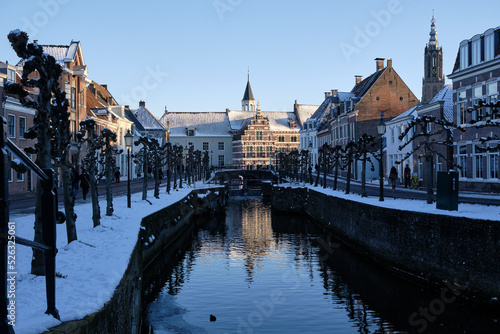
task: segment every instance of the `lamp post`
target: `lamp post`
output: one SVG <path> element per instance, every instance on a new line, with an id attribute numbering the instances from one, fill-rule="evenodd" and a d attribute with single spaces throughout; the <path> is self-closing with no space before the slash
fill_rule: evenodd
<path id="1" fill-rule="evenodd" d="M 380 136 L 380 154 L 379 167 L 380 189 L 380 194 L 379 201 L 384 201 L 384 197 L 383 184 L 384 183 L 383 176 L 383 135 L 385 134 L 386 130 L 386 125 L 383 120 L 383 114 L 382 112 L 380 120 L 377 125 L 377 131 Z"/>
<path id="2" fill-rule="evenodd" d="M 311 185 L 312 183 L 312 154 L 311 154 L 313 146 L 311 141 L 309 141 L 307 157 L 306 164 L 307 167 L 307 163 L 309 160 L 309 168 L 305 171 L 309 173 L 309 181 Z"/>
<path id="3" fill-rule="evenodd" d="M 125 141 L 125 145 L 127 149 L 127 207 L 131 209 L 131 199 L 130 180 L 131 180 L 130 175 L 131 171 L 130 164 L 130 156 L 132 147 L 133 139 L 133 134 L 128 130 L 124 137 Z"/>

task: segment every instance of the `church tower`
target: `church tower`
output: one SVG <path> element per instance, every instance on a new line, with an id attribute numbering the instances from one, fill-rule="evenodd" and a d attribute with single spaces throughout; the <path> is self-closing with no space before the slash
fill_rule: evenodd
<path id="1" fill-rule="evenodd" d="M 421 103 L 428 103 L 444 86 L 445 82 L 443 74 L 443 64 L 442 49 L 439 45 L 437 38 L 436 21 L 433 14 L 431 22 L 431 28 L 429 42 L 425 47 L 424 60 L 424 76 L 422 85 L 422 96 Z"/>
<path id="2" fill-rule="evenodd" d="M 249 73 L 248 75 L 248 79 L 246 88 L 242 101 L 242 111 L 256 111 L 256 102 L 250 85 L 249 78 Z"/>

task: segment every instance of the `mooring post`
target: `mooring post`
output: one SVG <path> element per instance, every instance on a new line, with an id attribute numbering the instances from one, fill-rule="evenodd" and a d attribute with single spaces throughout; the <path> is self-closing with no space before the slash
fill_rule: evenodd
<path id="1" fill-rule="evenodd" d="M 57 192 L 54 181 L 54 173 L 53 169 L 47 168 L 43 170 L 49 179 L 42 181 L 43 194 L 41 199 L 42 203 L 41 207 L 42 223 L 43 243 L 51 249 L 45 252 L 45 263 L 47 306 L 46 314 L 49 314 L 60 320 L 59 314 L 55 304 L 55 257 L 57 252 L 56 243 L 56 228 L 57 206 Z"/>

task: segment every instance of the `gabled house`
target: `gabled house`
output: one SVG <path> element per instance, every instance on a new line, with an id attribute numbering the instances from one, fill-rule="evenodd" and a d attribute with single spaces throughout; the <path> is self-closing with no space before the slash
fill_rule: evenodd
<path id="1" fill-rule="evenodd" d="M 79 122 L 87 118 L 87 112 L 85 104 L 85 97 L 86 85 L 91 82 L 87 77 L 87 67 L 84 60 L 81 43 L 73 40 L 67 45 L 42 45 L 44 53 L 48 54 L 54 57 L 57 63 L 62 67 L 63 71 L 60 78 L 60 88 L 66 92 L 66 96 L 69 102 L 68 112 L 70 113 L 70 130 L 73 136 L 73 143 L 70 150 L 70 160 L 75 167 L 80 165 L 85 152 L 80 152 L 76 143 L 76 134 L 79 130 Z M 19 66 L 23 66 L 24 60 L 20 60 Z M 36 77 L 36 72 L 30 75 Z"/>
<path id="2" fill-rule="evenodd" d="M 122 176 L 126 176 L 128 171 L 126 163 L 126 156 L 125 135 L 130 131 L 134 134 L 133 122 L 126 117 L 125 106 L 119 105 L 107 88 L 107 85 L 100 85 L 93 81 L 87 86 L 85 95 L 86 99 L 87 117 L 91 117 L 95 121 L 96 127 L 96 131 L 98 135 L 103 128 L 107 128 L 116 133 L 117 135 L 116 149 L 122 149 L 124 153 L 116 157 L 116 164 L 119 169 Z M 134 178 L 134 166 L 132 166 L 131 178 Z M 133 153 L 134 147 L 131 148 Z"/>
<path id="3" fill-rule="evenodd" d="M 125 106 L 125 115 L 130 121 L 134 122 L 136 130 L 140 136 L 146 136 L 158 140 L 160 146 L 166 143 L 168 139 L 167 134 L 167 130 L 161 123 L 146 107 L 146 101 L 139 101 L 139 108 L 134 110 L 129 108 L 128 106 Z"/>

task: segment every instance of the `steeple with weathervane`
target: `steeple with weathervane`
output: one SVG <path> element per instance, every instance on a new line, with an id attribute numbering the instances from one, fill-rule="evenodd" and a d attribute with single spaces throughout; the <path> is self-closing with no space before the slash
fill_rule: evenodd
<path id="1" fill-rule="evenodd" d="M 248 79 L 247 84 L 244 95 L 242 101 L 242 110 L 245 111 L 256 111 L 256 101 L 253 94 L 249 80 L 249 70 L 248 72 Z"/>
<path id="2" fill-rule="evenodd" d="M 443 62 L 442 49 L 439 45 L 437 37 L 436 22 L 433 14 L 431 22 L 431 28 L 429 41 L 425 47 L 424 56 L 424 76 L 422 84 L 422 96 L 421 103 L 428 103 L 444 86 L 445 82 L 443 74 Z"/>

